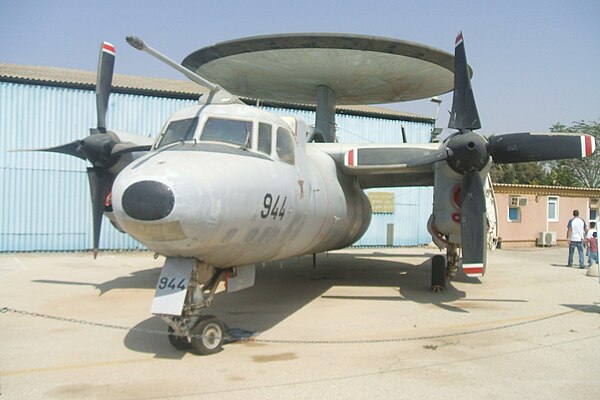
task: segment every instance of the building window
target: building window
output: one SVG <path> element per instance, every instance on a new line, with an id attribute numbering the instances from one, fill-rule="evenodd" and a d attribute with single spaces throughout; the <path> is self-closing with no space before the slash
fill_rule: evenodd
<path id="1" fill-rule="evenodd" d="M 549 196 L 548 199 L 548 208 L 547 217 L 548 221 L 557 222 L 559 221 L 559 198 L 556 196 Z"/>
<path id="2" fill-rule="evenodd" d="M 521 220 L 521 209 L 518 207 L 509 207 L 508 218 L 510 222 L 520 222 Z"/>
<path id="3" fill-rule="evenodd" d="M 589 212 L 590 220 L 591 221 L 597 221 L 598 217 L 598 209 L 596 208 L 590 208 Z"/>

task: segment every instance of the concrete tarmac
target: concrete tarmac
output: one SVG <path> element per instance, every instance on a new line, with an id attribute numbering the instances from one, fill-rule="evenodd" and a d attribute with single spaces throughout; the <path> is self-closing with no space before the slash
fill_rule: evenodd
<path id="1" fill-rule="evenodd" d="M 96 261 L 88 254 L 0 254 L 0 308 L 11 309 L 0 314 L 0 399 L 416 399 L 594 399 L 600 399 L 600 285 L 597 277 L 587 277 L 584 270 L 566 268 L 566 248 L 496 250 L 489 255 L 488 271 L 483 279 L 472 279 L 460 274 L 444 293 L 430 293 L 430 258 L 438 250 L 421 248 L 395 249 L 346 249 L 317 257 L 317 269 L 313 269 L 311 256 L 271 263 L 257 270 L 257 285 L 239 293 L 218 294 L 207 313 L 219 316 L 229 327 L 259 332 L 256 341 L 227 344 L 219 354 L 203 357 L 172 349 L 164 333 L 167 325 L 150 314 L 150 305 L 163 260 L 153 260 L 151 253 L 102 253 Z"/>

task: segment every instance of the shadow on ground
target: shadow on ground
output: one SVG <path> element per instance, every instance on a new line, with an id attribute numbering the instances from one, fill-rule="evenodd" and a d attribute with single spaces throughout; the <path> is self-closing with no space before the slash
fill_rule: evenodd
<path id="1" fill-rule="evenodd" d="M 267 331 L 283 321 L 314 300 L 320 297 L 334 300 L 412 302 L 423 304 L 433 304 L 449 312 L 469 313 L 468 311 L 451 303 L 465 299 L 466 294 L 449 283 L 446 292 L 433 294 L 430 290 L 431 276 L 431 261 L 426 255 L 401 256 L 376 252 L 372 254 L 357 254 L 335 253 L 318 256 L 316 269 L 312 267 L 311 256 L 302 257 L 268 263 L 257 268 L 256 283 L 254 287 L 235 293 L 217 293 L 213 305 L 205 314 L 216 315 L 229 327 L 258 333 Z M 178 358 L 184 353 L 173 350 L 165 335 L 148 335 L 142 330 L 157 330 L 166 332 L 166 324 L 155 316 L 139 323 L 125 338 L 125 345 L 132 350 L 147 353 L 155 353 L 157 357 Z M 352 287 L 356 288 L 383 287 L 393 288 L 397 295 L 385 296 L 359 295 L 347 296 L 326 294 L 333 287 Z M 135 286 L 140 286 L 126 277 L 121 281 L 116 279 L 101 286 L 107 291 L 111 287 L 123 287 L 126 283 Z M 477 279 L 469 278 L 460 273 L 456 280 L 476 284 L 481 282 Z M 145 273 L 141 271 L 139 275 L 142 279 L 158 273 L 152 270 Z"/>

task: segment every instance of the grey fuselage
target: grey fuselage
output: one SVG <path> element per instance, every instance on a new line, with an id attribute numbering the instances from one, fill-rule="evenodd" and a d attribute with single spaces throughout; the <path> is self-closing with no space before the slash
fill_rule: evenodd
<path id="1" fill-rule="evenodd" d="M 112 198 L 114 217 L 120 228 L 155 252 L 169 257 L 192 257 L 218 268 L 250 264 L 346 247 L 359 239 L 369 226 L 371 215 L 370 203 L 355 178 L 342 173 L 332 158 L 315 144 L 306 143 L 306 125 L 300 119 L 279 117 L 266 111 L 240 104 L 210 104 L 196 106 L 179 112 L 172 116 L 155 142 L 153 150 L 131 163 L 118 174 L 113 185 Z"/>

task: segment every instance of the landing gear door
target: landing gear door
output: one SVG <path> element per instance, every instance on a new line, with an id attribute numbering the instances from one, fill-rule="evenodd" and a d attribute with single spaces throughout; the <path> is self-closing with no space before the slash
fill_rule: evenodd
<path id="1" fill-rule="evenodd" d="M 234 292 L 242 290 L 253 286 L 255 282 L 255 265 L 246 265 L 248 266 L 235 267 L 228 271 L 226 277 L 226 288 L 227 292 Z"/>
<path id="2" fill-rule="evenodd" d="M 181 315 L 186 295 L 192 272 L 195 266 L 196 259 L 192 258 L 174 258 L 168 257 L 162 269 L 160 277 L 157 284 L 154 298 L 152 304 L 151 311 L 154 314 L 167 315 Z"/>

